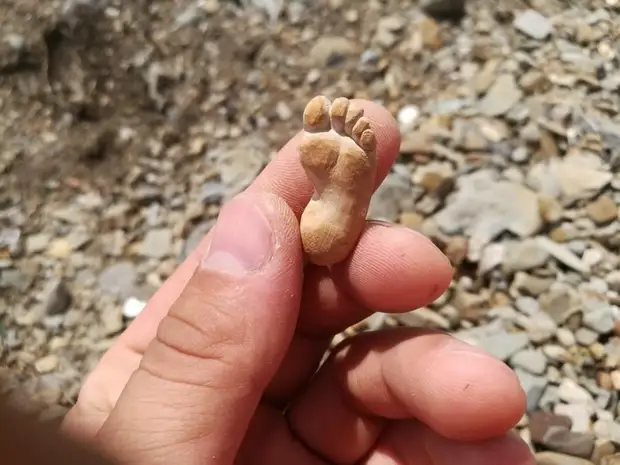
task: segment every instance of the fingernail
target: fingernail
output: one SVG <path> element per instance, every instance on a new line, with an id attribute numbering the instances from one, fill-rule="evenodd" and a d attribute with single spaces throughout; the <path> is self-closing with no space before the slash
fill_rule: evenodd
<path id="1" fill-rule="evenodd" d="M 234 275 L 243 275 L 258 271 L 264 267 L 270 260 L 274 249 L 274 236 L 272 228 L 266 214 L 259 204 L 245 197 L 238 197 L 232 201 L 221 210 L 215 227 L 209 249 L 201 264 L 201 268 Z"/>

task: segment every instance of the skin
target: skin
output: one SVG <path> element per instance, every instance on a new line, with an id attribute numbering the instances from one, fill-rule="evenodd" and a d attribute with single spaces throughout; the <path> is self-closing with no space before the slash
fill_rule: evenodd
<path id="1" fill-rule="evenodd" d="M 350 257 L 329 269 L 309 265 L 304 268 L 299 232 L 299 217 L 314 191 L 297 159 L 298 136 L 286 145 L 251 187 L 223 209 L 215 228 L 161 288 L 138 317 L 102 359 L 83 386 L 77 405 L 68 413 L 62 428 L 66 434 L 104 449 L 124 464 L 235 465 L 257 464 L 462 465 L 536 465 L 525 443 L 508 432 L 524 413 L 525 397 L 516 377 L 506 365 L 444 333 L 411 328 L 362 334 L 343 343 L 313 377 L 331 336 L 374 311 L 406 311 L 426 304 L 438 297 L 450 282 L 452 271 L 448 262 L 429 240 L 405 228 L 378 223 L 368 223 Z M 400 141 L 396 124 L 385 108 L 359 100 L 377 135 L 377 185 L 382 181 L 397 156 Z M 244 251 L 265 237 L 278 245 L 259 265 L 245 272 L 220 253 L 222 237 Z M 259 212 L 271 227 L 271 235 L 238 233 Z M 59 463 L 50 457 L 37 463 Z"/>

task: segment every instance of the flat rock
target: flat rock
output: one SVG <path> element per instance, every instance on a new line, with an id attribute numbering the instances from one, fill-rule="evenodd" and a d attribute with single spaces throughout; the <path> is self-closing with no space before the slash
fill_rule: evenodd
<path id="1" fill-rule="evenodd" d="M 502 265 L 504 271 L 509 273 L 517 271 L 526 271 L 543 266 L 550 256 L 550 253 L 535 240 L 531 239 L 527 239 L 523 241 L 511 241 L 506 244 L 504 258 Z"/>
<path id="2" fill-rule="evenodd" d="M 540 375 L 544 374 L 547 366 L 547 358 L 540 350 L 532 349 L 526 349 L 518 352 L 510 358 L 510 364 L 511 366 L 520 368 L 535 375 Z"/>
<path id="3" fill-rule="evenodd" d="M 511 74 L 503 74 L 498 76 L 494 83 L 489 89 L 483 98 L 479 101 L 478 106 L 479 111 L 483 114 L 490 117 L 496 117 L 506 113 L 522 99 L 523 93 L 518 86 L 514 76 Z"/>
<path id="4" fill-rule="evenodd" d="M 334 36 L 323 36 L 318 38 L 309 53 L 311 60 L 318 66 L 330 66 L 347 57 L 352 56 L 358 53 L 358 48 L 355 42 L 344 37 Z"/>
<path id="5" fill-rule="evenodd" d="M 557 260 L 569 267 L 584 274 L 590 274 L 590 266 L 582 260 L 567 247 L 552 240 L 545 236 L 540 236 L 536 239 L 539 246 L 551 255 Z"/>
<path id="6" fill-rule="evenodd" d="M 133 263 L 127 261 L 123 261 L 114 264 L 107 267 L 99 274 L 98 281 L 99 288 L 104 292 L 124 298 L 130 297 L 134 289 L 138 274 L 136 267 Z"/>
<path id="7" fill-rule="evenodd" d="M 447 207 L 436 214 L 434 218 L 441 229 L 451 235 L 462 231 L 470 237 L 469 249 L 470 253 L 470 259 L 479 259 L 483 247 L 504 231 L 508 231 L 520 237 L 527 237 L 533 235 L 542 225 L 539 209 L 538 199 L 535 193 L 522 185 L 513 182 L 494 179 L 494 175 L 486 171 L 480 171 L 470 175 L 461 177 L 457 183 L 458 191 L 454 199 Z"/>
<path id="8" fill-rule="evenodd" d="M 139 250 L 141 255 L 146 257 L 159 259 L 164 258 L 170 255 L 172 247 L 172 241 L 173 237 L 172 230 L 168 228 L 156 228 L 148 231 L 140 245 Z"/>
<path id="9" fill-rule="evenodd" d="M 610 197 L 606 195 L 602 195 L 592 202 L 589 203 L 586 207 L 586 212 L 589 218 L 597 225 L 604 225 L 618 219 L 619 212 L 619 208 L 615 201 Z"/>
<path id="10" fill-rule="evenodd" d="M 550 20 L 537 11 L 535 10 L 529 9 L 516 14 L 513 22 L 513 26 L 522 33 L 532 38 L 540 40 L 544 39 L 550 35 L 553 30 L 553 26 Z"/>
<path id="11" fill-rule="evenodd" d="M 517 376 L 522 387 L 526 395 L 526 407 L 527 411 L 532 411 L 538 409 L 549 382 L 544 376 L 539 376 L 533 375 L 519 368 L 513 370 Z"/>
<path id="12" fill-rule="evenodd" d="M 582 199 L 588 199 L 593 197 L 613 180 L 613 174 L 602 167 L 600 160 L 578 154 L 571 154 L 559 159 L 555 158 L 535 165 L 528 171 L 527 182 L 532 188 L 541 193 L 553 198 L 558 198 L 567 203 Z"/>

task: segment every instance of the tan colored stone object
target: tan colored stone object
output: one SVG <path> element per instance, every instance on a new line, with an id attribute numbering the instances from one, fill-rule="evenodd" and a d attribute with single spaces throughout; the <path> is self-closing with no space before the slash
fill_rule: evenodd
<path id="1" fill-rule="evenodd" d="M 299 150 L 301 164 L 315 189 L 315 193 L 301 216 L 300 226 L 303 248 L 309 262 L 321 266 L 329 266 L 344 260 L 354 248 L 364 227 L 370 200 L 374 190 L 376 171 L 376 136 L 362 109 L 346 98 L 337 98 L 332 102 L 324 96 L 316 96 L 308 103 L 303 113 L 304 134 Z"/>

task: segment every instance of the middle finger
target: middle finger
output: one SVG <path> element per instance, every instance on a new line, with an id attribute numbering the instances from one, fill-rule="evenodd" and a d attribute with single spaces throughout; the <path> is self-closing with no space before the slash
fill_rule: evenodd
<path id="1" fill-rule="evenodd" d="M 364 456 L 379 437 L 387 420 L 418 419 L 446 438 L 458 440 L 480 440 L 503 434 L 515 425 L 521 417 L 525 408 L 525 396 L 516 376 L 505 364 L 486 353 L 444 333 L 410 328 L 400 328 L 395 330 L 361 334 L 352 338 L 335 351 L 334 356 L 321 368 L 309 388 L 295 400 L 289 411 L 290 426 L 311 449 L 337 463 L 355 463 Z"/>

